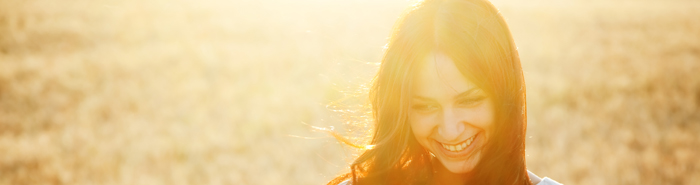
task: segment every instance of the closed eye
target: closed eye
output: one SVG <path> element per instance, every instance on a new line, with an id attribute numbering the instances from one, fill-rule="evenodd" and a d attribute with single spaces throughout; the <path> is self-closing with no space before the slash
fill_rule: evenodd
<path id="1" fill-rule="evenodd" d="M 426 113 L 434 111 L 438 109 L 439 107 L 435 105 L 431 104 L 414 104 L 411 108 L 419 112 Z"/>
<path id="2" fill-rule="evenodd" d="M 482 101 L 487 98 L 484 96 L 475 96 L 477 97 L 464 98 L 459 100 L 457 103 L 460 106 L 466 107 L 470 107 L 475 106 L 482 102 Z"/>

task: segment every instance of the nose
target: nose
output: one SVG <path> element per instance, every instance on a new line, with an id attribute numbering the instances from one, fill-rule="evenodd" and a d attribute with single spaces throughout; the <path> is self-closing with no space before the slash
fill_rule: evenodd
<path id="1" fill-rule="evenodd" d="M 442 122 L 439 126 L 438 129 L 438 133 L 441 137 L 447 141 L 456 141 L 464 130 L 465 130 L 465 123 L 461 120 L 459 116 L 452 111 L 444 111 L 443 113 L 443 117 Z"/>

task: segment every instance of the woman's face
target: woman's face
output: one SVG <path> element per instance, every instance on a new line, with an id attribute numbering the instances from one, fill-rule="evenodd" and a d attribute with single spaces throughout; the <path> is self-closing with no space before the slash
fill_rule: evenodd
<path id="1" fill-rule="evenodd" d="M 448 56 L 438 53 L 432 53 L 424 60 L 415 77 L 412 91 L 411 104 L 409 110 L 409 122 L 416 140 L 425 148 L 434 154 L 444 167 L 453 173 L 466 173 L 471 171 L 481 158 L 481 149 L 488 139 L 494 120 L 494 111 L 492 99 L 488 95 L 462 75 Z"/>

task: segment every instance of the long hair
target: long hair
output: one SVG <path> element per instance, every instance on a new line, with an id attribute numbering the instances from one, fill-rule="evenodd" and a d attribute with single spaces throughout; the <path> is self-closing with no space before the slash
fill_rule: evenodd
<path id="1" fill-rule="evenodd" d="M 337 177 L 327 184 L 336 184 L 349 179 L 354 185 L 369 184 L 424 184 L 430 181 L 433 176 L 432 163 L 440 162 L 431 158 L 431 154 L 418 143 L 412 133 L 408 120 L 409 90 L 418 64 L 431 52 L 440 52 L 450 57 L 463 75 L 493 98 L 496 112 L 493 132 L 481 150 L 483 155 L 471 174 L 468 184 L 531 184 L 527 173 L 525 161 L 526 106 L 525 95 L 525 86 L 519 56 L 511 34 L 504 19 L 493 5 L 486 0 L 424 0 L 409 8 L 395 24 L 377 74 L 373 80 L 369 95 L 374 127 L 373 134 L 369 143 L 373 148 L 362 152 L 351 165 L 350 172 Z"/>

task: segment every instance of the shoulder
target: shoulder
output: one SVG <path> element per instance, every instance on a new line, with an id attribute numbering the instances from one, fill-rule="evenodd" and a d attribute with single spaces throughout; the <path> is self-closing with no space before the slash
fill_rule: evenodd
<path id="1" fill-rule="evenodd" d="M 349 179 L 347 180 L 346 180 L 338 184 L 339 185 L 352 185 L 352 183 Z"/>
<path id="2" fill-rule="evenodd" d="M 528 171 L 528 175 L 530 176 L 531 182 L 535 185 L 562 185 L 562 184 L 547 177 L 541 178 L 540 178 L 532 172 Z M 352 185 L 352 183 L 349 179 L 337 184 L 340 185 Z"/>
<path id="3" fill-rule="evenodd" d="M 562 184 L 547 177 L 541 178 L 536 175 L 528 170 L 528 174 L 532 183 L 532 184 L 537 185 L 562 185 Z"/>
<path id="4" fill-rule="evenodd" d="M 562 185 L 562 184 L 558 182 L 547 177 L 545 177 L 536 185 Z"/>

